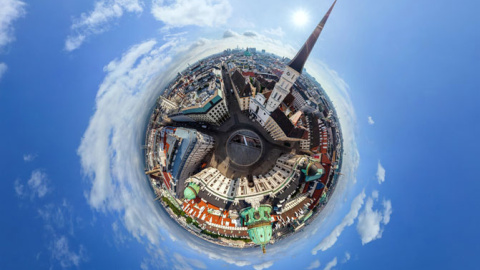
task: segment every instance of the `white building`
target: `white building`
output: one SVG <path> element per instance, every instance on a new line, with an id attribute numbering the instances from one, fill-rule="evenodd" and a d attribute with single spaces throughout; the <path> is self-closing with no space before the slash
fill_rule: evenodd
<path id="1" fill-rule="evenodd" d="M 201 162 L 214 146 L 214 140 L 211 136 L 204 134 L 192 129 L 168 127 L 169 126 L 158 129 L 157 134 L 158 138 L 156 142 L 158 145 L 157 155 L 162 159 L 159 163 L 162 171 L 169 175 L 169 181 L 172 180 L 167 185 L 176 196 L 181 196 L 184 194 L 178 190 L 183 191 L 184 185 L 184 181 L 193 174 L 193 173 L 199 166 Z"/>
<path id="2" fill-rule="evenodd" d="M 263 126 L 264 126 L 270 115 L 266 109 L 264 105 L 266 100 L 265 96 L 263 94 L 259 93 L 260 94 L 256 94 L 255 98 L 251 98 L 250 101 L 249 108 L 249 112 L 252 118 L 257 121 Z"/>
<path id="3" fill-rule="evenodd" d="M 211 194 L 215 196 L 220 200 L 224 200 L 237 202 L 240 200 L 247 200 L 250 198 L 262 199 L 264 196 L 269 195 L 273 197 L 278 193 L 282 191 L 285 186 L 299 175 L 297 167 L 302 166 L 307 159 L 305 156 L 298 156 L 287 154 L 278 158 L 276 164 L 269 172 L 264 175 L 253 176 L 253 185 L 251 185 L 246 177 L 238 178 L 234 180 L 225 176 L 215 168 L 207 168 L 186 180 L 186 183 L 190 182 L 194 182 L 198 184 L 202 190 L 206 190 Z"/>
<path id="4" fill-rule="evenodd" d="M 159 97 L 158 101 L 157 101 L 161 108 L 165 113 L 170 113 L 168 112 L 174 111 L 178 109 L 178 105 L 174 102 L 167 99 L 161 96 L 162 97 Z"/>

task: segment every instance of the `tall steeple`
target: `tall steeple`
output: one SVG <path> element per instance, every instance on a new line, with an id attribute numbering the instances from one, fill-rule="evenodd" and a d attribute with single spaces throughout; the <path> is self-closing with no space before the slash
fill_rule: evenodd
<path id="1" fill-rule="evenodd" d="M 300 50 L 293 59 L 288 65 L 293 69 L 300 73 L 302 73 L 303 68 L 306 61 L 315 44 L 323 29 L 335 4 L 336 4 L 336 0 L 334 2 L 323 18 L 314 30 L 310 36 Z"/>
<path id="2" fill-rule="evenodd" d="M 321 21 L 307 40 L 303 46 L 291 62 L 286 66 L 284 71 L 278 82 L 276 83 L 274 88 L 269 98 L 268 99 L 265 108 L 267 112 L 262 115 L 269 115 L 278 108 L 285 98 L 290 92 L 292 86 L 300 75 L 303 69 L 304 65 L 324 26 L 336 2 L 336 0 L 334 2 Z M 263 120 L 266 121 L 261 123 L 266 123 L 267 118 Z"/>

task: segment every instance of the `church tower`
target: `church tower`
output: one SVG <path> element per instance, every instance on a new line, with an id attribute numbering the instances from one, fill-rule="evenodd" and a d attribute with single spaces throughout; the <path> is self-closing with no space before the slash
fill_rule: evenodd
<path id="1" fill-rule="evenodd" d="M 280 79 L 276 84 L 274 88 L 272 93 L 267 101 L 266 110 L 270 113 L 277 109 L 283 100 L 290 92 L 291 87 L 295 82 L 302 71 L 305 63 L 309 55 L 322 31 L 335 4 L 336 4 L 336 0 L 334 2 L 321 21 L 314 30 L 310 36 L 300 50 L 293 59 L 286 67 Z"/>

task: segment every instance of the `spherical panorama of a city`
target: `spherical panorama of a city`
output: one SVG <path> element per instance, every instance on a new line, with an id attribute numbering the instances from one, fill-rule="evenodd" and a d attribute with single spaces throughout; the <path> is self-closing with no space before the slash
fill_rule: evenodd
<path id="1" fill-rule="evenodd" d="M 145 171 L 157 201 L 177 224 L 192 234 L 214 244 L 237 248 L 260 248 L 265 254 L 268 245 L 272 245 L 308 227 L 323 210 L 333 192 L 341 174 L 343 150 L 342 131 L 335 108 L 319 82 L 305 71 L 304 66 L 320 35 L 335 4 L 334 2 L 323 18 L 293 58 L 280 57 L 261 48 L 252 47 L 227 49 L 190 64 L 170 81 L 156 101 L 149 117 L 145 135 Z"/>
<path id="2" fill-rule="evenodd" d="M 474 214 L 480 201 L 477 164 L 479 100 L 480 40 L 478 28 L 480 1 L 446 4 L 447 0 L 404 1 L 168 0 L 113 0 L 47 1 L 0 0 L 0 165 L 3 220 L 0 224 L 0 269 L 100 269 L 185 270 L 226 269 L 231 270 L 476 269 L 480 220 Z M 446 156 L 455 158 L 455 174 L 441 167 Z"/>
<path id="3" fill-rule="evenodd" d="M 331 270 L 480 269 L 476 256 L 480 250 L 480 203 L 478 173 L 480 97 L 480 15 L 480 1 L 424 0 L 381 1 L 299 0 L 71 0 L 49 1 L 0 0 L 0 169 L 1 175 L 0 270 L 34 269 L 249 270 Z"/>

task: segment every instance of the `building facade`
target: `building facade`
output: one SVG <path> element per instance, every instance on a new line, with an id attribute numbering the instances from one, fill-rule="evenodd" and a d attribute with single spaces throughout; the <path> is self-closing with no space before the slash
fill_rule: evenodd
<path id="1" fill-rule="evenodd" d="M 211 136 L 204 134 L 192 129 L 167 127 L 164 127 L 159 130 L 158 143 L 158 150 L 156 154 L 159 158 L 160 169 L 164 172 L 165 183 L 168 189 L 177 197 L 181 197 L 183 194 L 184 182 L 199 166 L 201 162 L 214 146 L 214 140 Z"/>
<path id="2" fill-rule="evenodd" d="M 238 103 L 241 110 L 244 111 L 249 109 L 250 101 L 255 95 L 256 89 L 247 78 L 244 77 L 241 72 L 237 68 L 233 73 L 231 77 L 232 84 L 234 93 L 236 97 Z"/>
<path id="3" fill-rule="evenodd" d="M 178 113 L 170 115 L 168 116 L 173 120 L 182 122 L 189 118 L 190 119 L 197 122 L 203 122 L 215 125 L 220 125 L 230 117 L 228 107 L 225 99 L 223 89 L 219 89 L 207 100 L 199 105 L 188 107 L 183 109 Z"/>

